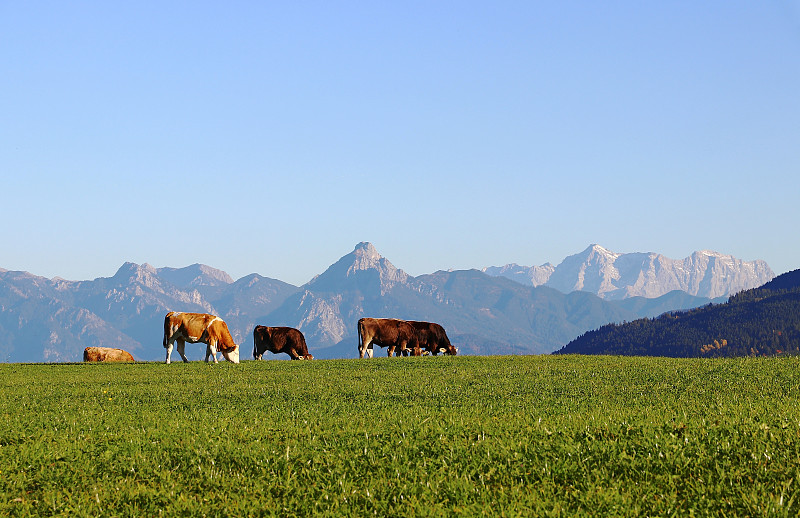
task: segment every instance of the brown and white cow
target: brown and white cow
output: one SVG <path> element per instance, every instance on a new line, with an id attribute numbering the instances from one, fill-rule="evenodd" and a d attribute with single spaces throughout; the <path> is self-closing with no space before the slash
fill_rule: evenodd
<path id="1" fill-rule="evenodd" d="M 133 362 L 135 361 L 132 355 L 128 352 L 124 350 L 116 348 L 100 347 L 86 347 L 83 354 L 83 362 Z"/>
<path id="2" fill-rule="evenodd" d="M 431 354 L 436 355 L 440 353 L 448 355 L 457 355 L 457 350 L 450 342 L 443 327 L 436 323 L 420 321 L 407 321 L 414 327 L 417 332 L 417 338 L 421 349 Z"/>
<path id="3" fill-rule="evenodd" d="M 207 344 L 205 361 L 208 362 L 211 355 L 216 363 L 218 363 L 216 354 L 219 349 L 225 359 L 233 363 L 239 363 L 239 347 L 234 341 L 225 322 L 219 317 L 207 314 L 195 313 L 170 312 L 165 316 L 163 345 L 166 349 L 166 364 L 171 363 L 171 355 L 173 348 L 173 343 L 177 341 L 177 349 L 184 362 L 189 362 L 184 352 L 185 342 L 195 343 L 202 342 Z"/>
<path id="4" fill-rule="evenodd" d="M 368 357 L 372 357 L 373 349 L 373 344 L 388 348 L 387 354 L 390 358 L 396 349 L 398 355 L 409 352 L 417 357 L 421 354 L 415 329 L 406 321 L 397 319 L 379 318 L 362 318 L 358 320 L 359 351 L 359 357 L 364 358 L 366 352 Z"/>
<path id="5" fill-rule="evenodd" d="M 309 354 L 304 336 L 299 330 L 289 327 L 270 327 L 258 325 L 253 330 L 254 345 L 253 356 L 255 360 L 261 360 L 265 351 L 269 351 L 274 354 L 285 353 L 289 355 L 292 360 L 309 360 L 313 359 L 313 355 Z"/>

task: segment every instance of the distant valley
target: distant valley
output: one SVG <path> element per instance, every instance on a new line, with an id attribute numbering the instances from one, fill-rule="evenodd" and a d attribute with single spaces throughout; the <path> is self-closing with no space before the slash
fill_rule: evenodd
<path id="1" fill-rule="evenodd" d="M 712 252 L 698 252 L 683 261 L 673 261 L 656 254 L 615 254 L 595 245 L 553 267 L 494 267 L 481 270 L 441 271 L 412 278 L 381 255 L 372 244 L 363 242 L 305 285 L 296 286 L 255 273 L 234 281 L 226 272 L 198 264 L 182 268 L 158 268 L 126 262 L 113 277 L 82 281 L 67 281 L 0 269 L 0 360 L 7 362 L 47 362 L 80 361 L 85 346 L 121 347 L 131 352 L 137 360 L 163 360 L 162 333 L 164 314 L 173 310 L 215 313 L 225 319 L 236 341 L 242 345 L 242 358 L 251 358 L 252 330 L 256 324 L 297 326 L 305 335 L 311 352 L 318 358 L 356 358 L 356 321 L 363 316 L 384 316 L 441 322 L 462 354 L 541 354 L 553 352 L 584 333 L 612 322 L 623 322 L 726 300 L 729 294 L 763 284 L 775 276 L 763 261 L 748 262 Z M 189 358 L 201 359 L 205 347 L 187 344 Z"/>

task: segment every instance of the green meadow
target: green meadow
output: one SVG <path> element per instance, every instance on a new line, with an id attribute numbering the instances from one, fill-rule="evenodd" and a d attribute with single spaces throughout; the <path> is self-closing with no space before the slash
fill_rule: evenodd
<path id="1" fill-rule="evenodd" d="M 2 364 L 0 372 L 0 515 L 137 516 L 477 516 L 640 516 L 796 516 L 800 511 L 800 358 L 684 359 L 571 356 L 377 358 L 372 360 L 250 361 L 239 364 Z"/>

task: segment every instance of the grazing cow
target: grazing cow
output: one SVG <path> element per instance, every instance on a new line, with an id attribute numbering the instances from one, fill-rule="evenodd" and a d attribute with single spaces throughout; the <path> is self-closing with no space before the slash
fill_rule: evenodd
<path id="1" fill-rule="evenodd" d="M 177 349 L 184 362 L 189 362 L 184 352 L 185 342 L 195 343 L 202 342 L 207 344 L 205 361 L 208 362 L 211 355 L 217 364 L 216 352 L 220 351 L 225 359 L 233 363 L 239 363 L 239 347 L 234 341 L 225 322 L 219 317 L 207 314 L 193 313 L 170 312 L 165 316 L 163 345 L 166 349 L 166 364 L 171 363 L 171 355 L 174 342 L 177 342 Z"/>
<path id="2" fill-rule="evenodd" d="M 83 362 L 133 362 L 135 361 L 131 354 L 124 350 L 116 348 L 100 347 L 86 347 L 83 354 Z"/>
<path id="3" fill-rule="evenodd" d="M 396 319 L 376 318 L 361 318 L 358 322 L 359 350 L 359 357 L 364 359 L 365 353 L 372 358 L 373 344 L 388 348 L 387 354 L 390 358 L 398 347 L 397 355 L 410 351 L 415 356 L 421 355 L 416 332 L 408 322 Z"/>
<path id="4" fill-rule="evenodd" d="M 299 330 L 289 327 L 270 327 L 258 325 L 253 330 L 254 345 L 253 356 L 255 360 L 261 360 L 265 351 L 269 351 L 274 354 L 285 353 L 289 355 L 292 360 L 309 360 L 313 359 L 313 355 L 309 354 L 304 336 Z"/>
<path id="5" fill-rule="evenodd" d="M 417 332 L 417 336 L 420 348 L 425 351 L 431 354 L 436 355 L 440 353 L 448 355 L 457 355 L 457 350 L 450 342 L 443 327 L 436 323 L 417 321 L 407 321 L 414 327 Z"/>

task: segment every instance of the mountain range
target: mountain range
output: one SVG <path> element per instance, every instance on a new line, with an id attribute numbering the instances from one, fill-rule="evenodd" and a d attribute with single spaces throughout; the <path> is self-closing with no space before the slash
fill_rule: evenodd
<path id="1" fill-rule="evenodd" d="M 682 260 L 671 259 L 656 253 L 615 253 L 595 243 L 580 253 L 567 257 L 557 266 L 547 263 L 543 265 L 530 267 L 511 264 L 500 267 L 489 267 L 482 270 L 489 275 L 506 277 L 526 285 L 551 287 L 565 293 L 576 291 L 587 291 L 607 300 L 619 300 L 636 296 L 655 298 L 677 290 L 699 297 L 714 298 L 725 297 L 740 291 L 762 285 L 776 276 L 766 262 L 758 260 L 749 262 L 712 251 L 699 251 Z"/>
<path id="2" fill-rule="evenodd" d="M 655 286 L 661 282 L 696 278 L 697 293 L 733 292 L 741 285 L 757 286 L 775 276 L 761 261 L 750 263 L 713 253 L 700 253 L 697 260 L 684 266 L 685 276 L 667 276 L 656 266 L 656 275 L 635 272 L 623 254 L 614 254 L 594 245 L 554 267 L 547 280 L 538 284 L 518 282 L 492 269 L 445 271 L 414 277 L 397 268 L 370 244 L 364 241 L 302 287 L 254 274 L 235 280 L 223 271 L 199 264 L 180 268 L 156 268 L 148 264 L 125 263 L 113 277 L 82 281 L 43 278 L 29 273 L 0 270 L 0 360 L 10 362 L 79 361 L 85 346 L 107 346 L 127 349 L 138 360 L 162 360 L 165 352 L 161 344 L 164 314 L 172 310 L 214 313 L 225 319 L 235 340 L 243 346 L 242 359 L 250 356 L 252 330 L 256 324 L 297 327 L 304 333 L 311 352 L 318 358 L 356 358 L 356 322 L 361 316 L 391 317 L 440 322 L 462 354 L 538 354 L 552 352 L 587 331 L 609 323 L 655 316 L 667 311 L 697 307 L 713 302 L 711 298 Z M 190 344 L 186 353 L 195 360 L 203 357 L 204 347 Z M 640 261 L 642 271 L 666 261 Z M 663 295 L 653 297 L 633 296 L 639 290 Z M 561 290 L 569 284 L 587 289 Z"/>

